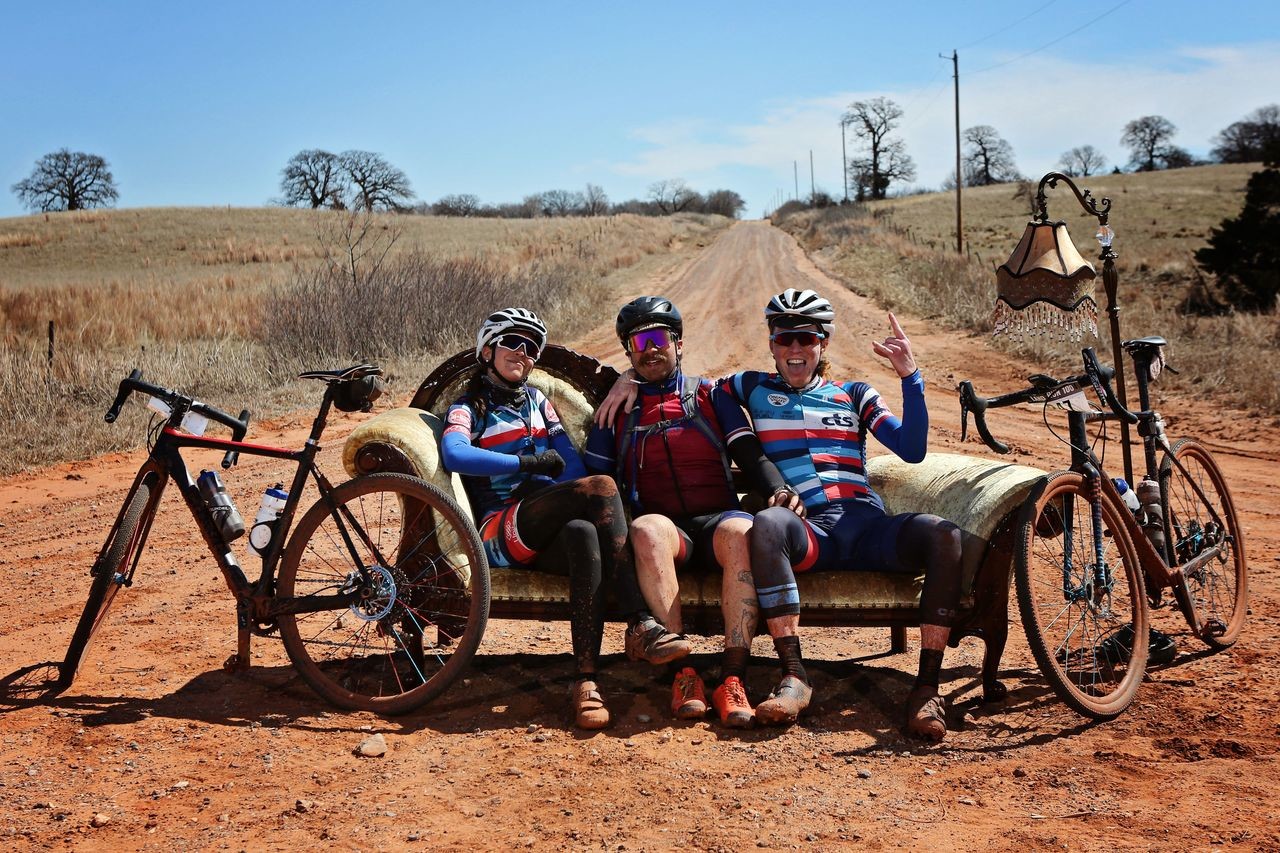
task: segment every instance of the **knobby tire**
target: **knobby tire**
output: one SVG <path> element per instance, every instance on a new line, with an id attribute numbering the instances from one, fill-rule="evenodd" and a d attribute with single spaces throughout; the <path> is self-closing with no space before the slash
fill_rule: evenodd
<path id="1" fill-rule="evenodd" d="M 319 695 L 340 708 L 392 715 L 410 712 L 442 693 L 466 668 L 480 643 L 488 617 L 490 592 L 488 567 L 479 536 L 469 518 L 448 495 L 420 479 L 401 474 L 381 473 L 358 477 L 335 488 L 331 497 L 358 548 L 361 567 L 371 567 L 380 580 L 362 587 L 363 598 L 345 609 L 281 616 L 279 624 L 284 645 L 299 674 Z M 355 589 L 359 572 L 329 506 L 322 497 L 302 518 L 289 540 L 279 576 L 279 598 L 333 595 Z"/>
<path id="2" fill-rule="evenodd" d="M 1052 474 L 1039 500 L 1023 509 L 1014 552 L 1017 594 L 1027 640 L 1040 670 L 1060 698 L 1078 713 L 1096 720 L 1111 719 L 1123 712 L 1133 700 L 1144 676 L 1148 651 L 1148 614 L 1143 577 L 1138 558 L 1124 525 L 1125 508 L 1100 492 L 1105 573 L 1095 572 L 1095 541 L 1091 508 L 1082 474 L 1064 471 Z"/>
<path id="3" fill-rule="evenodd" d="M 143 482 L 137 488 L 124 512 L 92 580 L 87 601 L 74 631 L 63 662 L 60 668 L 59 685 L 65 688 L 74 680 L 84 655 L 105 619 L 121 586 L 119 579 L 133 557 L 143 517 L 149 502 L 150 486 Z"/>
<path id="4" fill-rule="evenodd" d="M 1227 648 L 1236 642 L 1243 627 L 1247 612 L 1248 584 L 1245 544 L 1225 477 L 1207 449 L 1194 439 L 1180 439 L 1170 449 L 1212 504 L 1226 530 L 1218 531 L 1212 515 L 1167 453 L 1160 467 L 1162 492 L 1165 496 L 1173 567 L 1185 564 L 1212 540 L 1220 540 L 1227 553 L 1224 559 L 1213 559 L 1187 579 L 1186 586 L 1175 585 L 1175 597 L 1189 625 L 1201 627 L 1200 638 L 1212 648 Z"/>

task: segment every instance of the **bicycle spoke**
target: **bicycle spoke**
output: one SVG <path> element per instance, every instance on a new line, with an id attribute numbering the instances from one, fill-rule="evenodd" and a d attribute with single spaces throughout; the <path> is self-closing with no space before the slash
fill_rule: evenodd
<path id="1" fill-rule="evenodd" d="M 414 478 L 390 474 L 364 476 L 336 487 L 327 501 L 318 502 L 299 523 L 295 535 L 306 541 L 301 550 L 291 548 L 280 577 L 281 595 L 312 594 L 321 588 L 347 591 L 353 604 L 337 613 L 303 613 L 281 620 L 281 631 L 291 658 L 311 686 L 340 706 L 396 713 L 410 710 L 440 692 L 461 671 L 479 643 L 488 604 L 488 576 L 477 534 L 452 501 Z M 437 640 L 425 639 L 434 626 Z"/>
<path id="2" fill-rule="evenodd" d="M 1088 497 L 1080 474 L 1054 474 L 1040 500 L 1020 526 L 1019 541 L 1015 551 L 1016 582 L 1028 640 L 1042 672 L 1062 698 L 1077 711 L 1100 719 L 1116 715 L 1133 699 L 1145 667 L 1146 613 L 1137 559 L 1122 528 L 1121 512 L 1104 496 Z M 1110 639 L 1126 631 L 1140 630 L 1143 641 L 1126 645 Z"/>

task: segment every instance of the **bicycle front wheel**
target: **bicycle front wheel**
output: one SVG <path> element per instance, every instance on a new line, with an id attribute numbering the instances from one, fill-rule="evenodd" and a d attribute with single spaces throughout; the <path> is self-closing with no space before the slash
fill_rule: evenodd
<path id="1" fill-rule="evenodd" d="M 104 622 L 118 592 L 124 584 L 129 563 L 135 552 L 144 526 L 141 522 L 149 501 L 150 489 L 148 484 L 142 483 L 137 488 L 121 514 L 104 548 L 103 555 L 92 571 L 93 578 L 85 607 L 74 631 L 59 673 L 59 685 L 65 688 L 74 680 L 83 657 L 95 635 Z"/>
<path id="2" fill-rule="evenodd" d="M 1216 648 L 1226 648 L 1236 643 L 1247 614 L 1247 565 L 1244 543 L 1230 494 L 1224 476 L 1207 449 L 1193 439 L 1183 439 L 1176 442 L 1162 461 L 1160 472 L 1162 491 L 1166 498 L 1173 567 L 1181 567 L 1213 548 L 1219 552 L 1184 574 L 1186 585 L 1174 584 L 1175 596 L 1188 622 L 1205 643 Z M 1185 473 L 1173 464 L 1175 458 L 1185 469 Z"/>
<path id="3" fill-rule="evenodd" d="M 278 623 L 287 653 L 304 680 L 325 699 L 342 708 L 396 714 L 409 712 L 441 693 L 458 677 L 475 653 L 485 629 L 489 606 L 489 570 L 475 527 L 451 498 L 419 478 L 398 474 L 371 474 L 343 483 L 311 507 L 298 524 L 287 546 L 278 580 L 279 598 L 355 595 L 351 604 L 341 609 L 281 616 Z"/>
<path id="4" fill-rule="evenodd" d="M 1052 474 L 1041 497 L 1022 512 L 1014 554 L 1016 584 L 1022 619 L 1030 648 L 1041 670 L 1060 698 L 1077 712 L 1094 719 L 1113 719 L 1133 701 L 1145 671 L 1148 651 L 1148 612 L 1139 561 L 1124 526 L 1124 507 L 1115 503 L 1074 471 Z"/>

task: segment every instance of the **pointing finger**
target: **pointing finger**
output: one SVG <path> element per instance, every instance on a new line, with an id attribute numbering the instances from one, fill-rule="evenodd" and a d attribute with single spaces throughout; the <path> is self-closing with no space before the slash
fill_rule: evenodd
<path id="1" fill-rule="evenodd" d="M 890 323 L 891 329 L 896 337 L 901 338 L 905 338 L 906 336 L 894 313 L 889 311 L 888 316 Z"/>

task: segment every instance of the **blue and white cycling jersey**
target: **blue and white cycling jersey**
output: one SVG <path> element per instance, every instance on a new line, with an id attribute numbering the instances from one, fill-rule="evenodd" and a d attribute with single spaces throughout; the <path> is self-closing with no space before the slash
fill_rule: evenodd
<path id="1" fill-rule="evenodd" d="M 748 371 L 729 376 L 720 386 L 747 409 L 768 458 L 776 464 L 790 487 L 798 493 L 810 513 L 835 502 L 862 501 L 884 508 L 881 500 L 868 483 L 865 471 L 867 433 L 873 433 L 882 444 L 908 462 L 923 460 L 927 443 L 928 417 L 924 402 L 923 381 L 918 371 L 902 380 L 904 418 L 900 421 L 886 406 L 878 392 L 866 382 L 833 383 L 817 376 L 804 388 L 796 389 L 775 373 Z"/>

